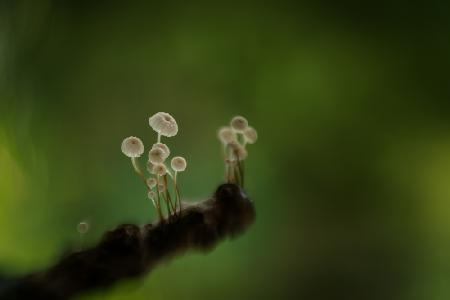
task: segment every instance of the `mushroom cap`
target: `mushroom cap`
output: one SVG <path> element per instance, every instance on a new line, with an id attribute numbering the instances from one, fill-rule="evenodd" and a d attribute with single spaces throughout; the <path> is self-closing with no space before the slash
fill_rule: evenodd
<path id="1" fill-rule="evenodd" d="M 154 130 L 160 134 L 167 137 L 171 137 L 176 135 L 178 131 L 178 126 L 176 121 L 170 114 L 163 112 L 158 112 L 149 118 L 149 124 L 152 128 Z"/>
<path id="2" fill-rule="evenodd" d="M 159 192 L 164 192 L 166 189 L 166 187 L 164 183 L 160 183 L 159 182 L 158 187 Z"/>
<path id="3" fill-rule="evenodd" d="M 156 175 L 161 176 L 165 175 L 167 173 L 167 169 L 165 165 L 160 163 L 161 164 L 158 164 L 154 165 L 153 169 L 153 173 Z"/>
<path id="4" fill-rule="evenodd" d="M 87 221 L 84 221 L 80 222 L 77 226 L 77 230 L 80 234 L 84 234 L 88 232 L 90 227 L 88 222 Z"/>
<path id="5" fill-rule="evenodd" d="M 122 152 L 127 156 L 131 158 L 134 158 L 139 157 L 143 154 L 144 150 L 144 146 L 142 141 L 139 138 L 132 136 L 125 138 L 122 143 L 121 148 Z"/>
<path id="6" fill-rule="evenodd" d="M 227 126 L 223 127 L 222 127 L 219 129 L 217 134 L 219 139 L 223 144 L 227 144 L 231 142 L 236 140 L 236 135 L 232 128 Z"/>
<path id="7" fill-rule="evenodd" d="M 185 170 L 187 165 L 186 159 L 180 156 L 178 156 L 173 158 L 172 158 L 171 162 L 171 166 L 173 170 L 177 172 L 181 172 Z"/>
<path id="8" fill-rule="evenodd" d="M 151 189 L 155 187 L 157 183 L 156 179 L 152 177 L 150 178 L 149 178 L 146 180 L 147 186 Z"/>
<path id="9" fill-rule="evenodd" d="M 257 141 L 258 137 L 257 131 L 252 127 L 251 128 L 250 126 L 246 128 L 243 133 L 245 138 L 246 142 L 250 144 L 254 144 Z"/>
<path id="10" fill-rule="evenodd" d="M 240 144 L 237 142 L 233 142 L 228 144 L 229 148 L 230 147 L 232 153 L 231 157 L 231 161 L 232 160 L 238 159 L 240 161 L 244 160 L 247 158 L 248 154 L 247 150 Z"/>
<path id="11" fill-rule="evenodd" d="M 152 149 L 155 148 L 160 148 L 165 154 L 165 159 L 170 156 L 170 150 L 168 146 L 166 144 L 162 143 L 155 143 L 154 145 L 153 143 Z"/>
<path id="12" fill-rule="evenodd" d="M 149 161 L 154 164 L 160 164 L 164 162 L 166 158 L 167 157 L 165 152 L 160 148 L 152 148 L 149 152 Z"/>
<path id="13" fill-rule="evenodd" d="M 247 119 L 241 116 L 236 116 L 234 117 L 233 117 L 230 123 L 231 127 L 236 131 L 240 133 L 241 133 L 248 127 L 248 123 Z"/>
<path id="14" fill-rule="evenodd" d="M 156 192 L 152 191 L 149 191 L 148 193 L 148 197 L 149 199 L 154 200 L 157 196 Z"/>

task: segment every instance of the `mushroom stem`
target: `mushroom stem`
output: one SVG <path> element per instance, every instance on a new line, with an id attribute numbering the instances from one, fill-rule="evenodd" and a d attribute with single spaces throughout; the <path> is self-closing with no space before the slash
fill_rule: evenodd
<path id="1" fill-rule="evenodd" d="M 177 184 L 177 173 L 179 173 L 175 170 L 174 169 L 174 174 L 172 178 L 174 186 L 175 192 L 175 209 L 177 209 L 178 205 L 178 201 Z"/>
<path id="2" fill-rule="evenodd" d="M 171 207 L 174 213 L 176 213 L 176 211 L 173 205 L 170 194 L 168 190 L 168 184 L 167 175 L 164 175 L 164 182 L 166 189 L 165 187 L 165 192 L 166 198 L 168 202 L 169 204 L 170 202 L 170 207 Z"/>
<path id="3" fill-rule="evenodd" d="M 152 189 L 148 186 L 147 181 L 144 174 L 143 173 L 140 168 L 137 160 L 134 156 L 132 159 L 131 157 L 132 164 L 135 171 L 141 179 L 145 185 L 149 192 Z M 153 204 L 157 210 L 160 221 L 161 220 L 163 219 L 162 213 L 161 211 L 159 201 L 157 205 L 153 199 L 152 200 Z"/>
<path id="4" fill-rule="evenodd" d="M 161 203 L 159 187 L 159 176 L 157 176 L 157 183 L 156 187 L 157 189 L 158 205 L 158 213 L 160 220 L 160 221 L 164 220 L 164 219 L 161 208 Z"/>
<path id="5" fill-rule="evenodd" d="M 179 212 L 181 212 L 181 199 L 180 194 L 177 183 L 177 176 L 178 172 L 176 171 L 174 171 L 174 173 L 173 180 L 176 197 L 175 202 L 175 208 L 179 207 Z"/>
<path id="6" fill-rule="evenodd" d="M 167 191 L 163 192 L 165 193 L 162 193 L 164 201 L 165 201 L 166 205 L 166 206 L 168 217 L 172 214 L 169 203 L 167 196 Z"/>
<path id="7" fill-rule="evenodd" d="M 161 141 L 161 133 L 162 132 L 158 131 L 157 143 L 160 143 Z"/>
<path id="8" fill-rule="evenodd" d="M 244 185 L 244 168 L 243 164 L 244 162 L 239 160 L 239 158 L 236 159 L 237 165 L 237 172 L 239 180 L 239 184 L 242 188 Z"/>
<path id="9" fill-rule="evenodd" d="M 148 190 L 149 188 L 147 184 L 146 179 L 142 171 L 139 166 L 137 159 L 138 158 L 132 157 L 131 159 L 133 167 L 135 171 L 144 183 L 147 188 Z"/>

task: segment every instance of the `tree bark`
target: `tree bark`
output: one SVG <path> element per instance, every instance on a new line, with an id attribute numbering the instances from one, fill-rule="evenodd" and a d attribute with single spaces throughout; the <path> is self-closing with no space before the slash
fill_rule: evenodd
<path id="1" fill-rule="evenodd" d="M 131 224 L 122 224 L 115 229 L 105 233 L 101 241 L 94 247 L 73 253 L 64 257 L 54 265 L 49 268 L 18 279 L 6 281 L 0 288 L 0 299 L 34 299 L 59 300 L 72 298 L 84 292 L 100 288 L 108 288 L 120 280 L 135 278 L 148 274 L 157 264 L 189 250 L 210 251 L 224 238 L 233 237 L 241 233 L 253 222 L 255 215 L 254 205 L 239 186 L 232 184 L 224 184 L 219 186 L 212 197 L 199 203 L 189 205 L 185 204 L 180 214 L 161 221 L 155 222 L 141 227 Z"/>

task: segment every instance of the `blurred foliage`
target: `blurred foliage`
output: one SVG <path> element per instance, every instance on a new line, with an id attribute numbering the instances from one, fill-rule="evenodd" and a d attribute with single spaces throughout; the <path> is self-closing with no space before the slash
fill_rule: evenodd
<path id="1" fill-rule="evenodd" d="M 257 222 L 244 237 L 225 243 L 206 256 L 192 253 L 163 266 L 139 282 L 126 282 L 109 291 L 100 291 L 81 299 L 344 299 L 352 294 L 351 299 L 449 299 L 450 246 L 450 91 L 447 74 L 450 66 L 450 13 L 448 1 L 379 1 L 375 2 L 331 1 L 206 2 L 40 1 L 10 1 L 2 1 L 0 12 L 0 263 L 3 273 L 19 274 L 46 266 L 63 252 L 77 245 L 76 223 L 87 218 L 92 224 L 87 240 L 94 244 L 103 232 L 121 222 L 144 223 L 154 219 L 154 211 L 128 160 L 119 152 L 123 136 L 139 135 L 147 146 L 156 138 L 146 121 L 156 111 L 168 111 L 177 118 L 181 130 L 175 138 L 165 139 L 174 153 L 187 156 L 189 169 L 180 178 L 183 196 L 193 200 L 208 196 L 223 179 L 223 166 L 215 130 L 236 114 L 242 114 L 259 130 L 260 140 L 250 147 L 246 176 L 247 191 L 256 202 L 258 214 Z"/>

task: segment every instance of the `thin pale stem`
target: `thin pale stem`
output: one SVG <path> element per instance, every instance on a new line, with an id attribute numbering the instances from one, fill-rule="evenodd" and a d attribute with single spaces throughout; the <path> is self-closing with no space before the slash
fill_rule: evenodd
<path id="1" fill-rule="evenodd" d="M 156 187 L 157 189 L 158 205 L 158 211 L 159 217 L 161 221 L 164 220 L 164 219 L 161 208 L 161 203 L 159 187 L 159 176 L 157 176 L 157 183 Z"/>
<path id="2" fill-rule="evenodd" d="M 170 207 L 169 202 L 167 198 L 167 191 L 164 191 L 166 192 L 162 193 L 164 201 L 165 201 L 166 205 L 166 207 L 168 215 L 169 217 L 172 213 Z"/>
<path id="3" fill-rule="evenodd" d="M 139 166 L 137 159 L 134 156 L 132 159 L 131 157 L 132 164 L 135 171 L 141 179 L 145 185 L 148 191 L 151 191 L 151 189 L 148 185 L 145 176 Z M 160 220 L 162 220 L 163 219 L 162 212 L 161 210 L 159 201 L 158 200 L 158 205 L 156 205 L 155 201 L 152 199 L 153 204 L 157 210 Z"/>
<path id="4" fill-rule="evenodd" d="M 167 211 L 169 217 L 171 213 L 171 212 L 169 204 L 167 198 L 167 186 L 164 186 L 164 191 L 162 191 L 159 189 L 160 181 L 160 177 L 158 174 L 158 187 L 157 185 L 158 191 L 158 196 L 160 197 L 162 196 L 163 199 L 166 204 L 166 207 Z M 160 195 L 161 193 L 161 196 Z"/>
<path id="5" fill-rule="evenodd" d="M 177 176 L 178 172 L 176 171 L 174 171 L 174 174 L 172 178 L 173 179 L 173 183 L 175 191 L 175 209 L 177 209 L 179 200 L 179 196 L 177 192 Z"/>
<path id="6" fill-rule="evenodd" d="M 181 213 L 182 207 L 181 202 L 181 198 L 179 190 L 177 184 L 175 187 L 175 191 L 178 199 L 179 211 L 180 215 Z"/>
<path id="7" fill-rule="evenodd" d="M 155 208 L 157 209 L 157 206 L 155 201 L 152 197 L 151 200 Z"/>
<path id="8" fill-rule="evenodd" d="M 239 167 L 240 169 L 241 185 L 241 187 L 244 187 L 244 178 L 245 178 L 244 174 L 245 168 L 244 161 L 243 159 L 240 163 Z"/>
<path id="9" fill-rule="evenodd" d="M 235 166 L 234 167 L 234 172 L 235 182 L 233 182 L 237 184 L 240 185 L 240 177 L 239 173 L 240 175 L 239 166 L 237 165 Z"/>
<path id="10" fill-rule="evenodd" d="M 135 171 L 144 183 L 147 188 L 148 190 L 149 188 L 147 184 L 145 176 L 140 168 L 137 158 L 133 157 L 131 159 L 133 167 Z"/>
<path id="11" fill-rule="evenodd" d="M 165 192 L 166 196 L 167 199 L 170 204 L 170 206 L 172 209 L 175 214 L 176 212 L 176 211 L 172 202 L 170 194 L 168 190 L 168 184 L 167 175 L 164 175 Z"/>
<path id="12" fill-rule="evenodd" d="M 234 179 L 234 166 L 232 165 L 233 163 L 232 151 L 229 145 L 227 145 L 225 149 L 225 153 L 227 166 L 227 173 L 228 181 L 229 183 L 233 183 Z"/>
<path id="13" fill-rule="evenodd" d="M 177 183 L 177 176 L 178 172 L 176 171 L 175 170 L 173 179 L 174 185 L 174 187 L 176 195 L 175 205 L 176 209 L 178 205 L 179 211 L 181 214 L 181 198 Z"/>
<path id="14" fill-rule="evenodd" d="M 243 186 L 242 169 L 241 162 L 237 157 L 236 163 L 237 161 L 237 168 L 238 182 L 240 186 Z"/>

